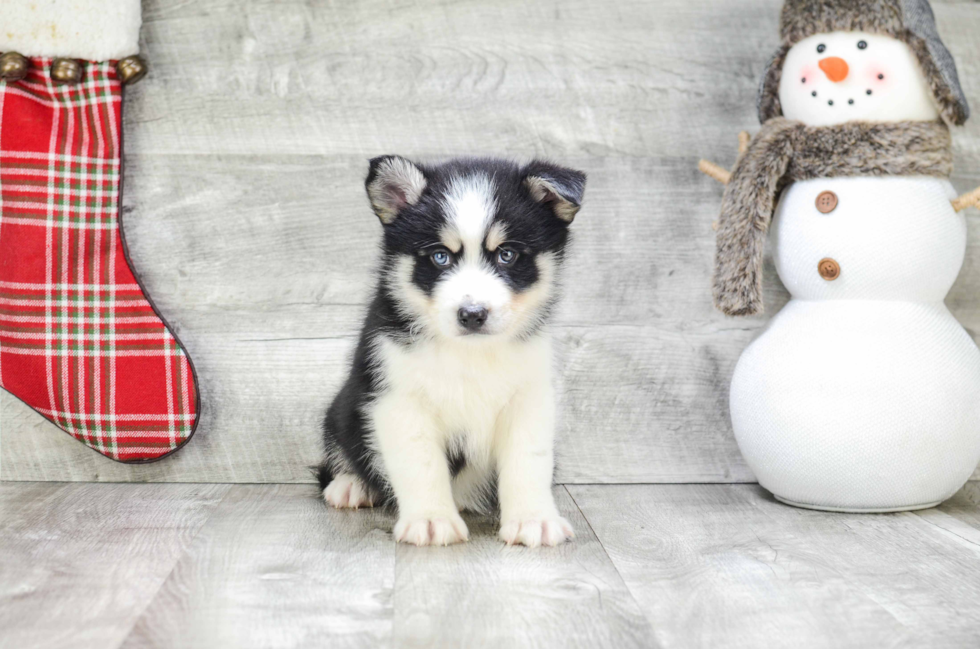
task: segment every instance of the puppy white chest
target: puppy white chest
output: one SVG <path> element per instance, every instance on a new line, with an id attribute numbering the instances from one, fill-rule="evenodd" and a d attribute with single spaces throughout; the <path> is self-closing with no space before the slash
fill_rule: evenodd
<path id="1" fill-rule="evenodd" d="M 500 412 L 512 399 L 516 393 L 530 383 L 550 380 L 551 344 L 548 336 L 540 335 L 529 341 L 427 341 L 407 348 L 386 340 L 379 347 L 379 356 L 384 372 L 387 390 L 400 398 L 411 398 L 430 412 L 444 435 L 490 436 Z"/>

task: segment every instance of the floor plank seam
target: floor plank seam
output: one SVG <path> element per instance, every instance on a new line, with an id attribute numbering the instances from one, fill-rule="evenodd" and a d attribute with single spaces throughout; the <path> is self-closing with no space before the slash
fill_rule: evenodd
<path id="1" fill-rule="evenodd" d="M 980 543 L 964 536 L 951 529 L 941 526 L 927 518 L 929 512 L 938 510 L 925 510 L 925 512 L 906 512 L 906 514 L 911 516 L 931 528 L 939 531 L 942 535 L 954 538 L 959 542 L 966 544 L 975 550 L 980 551 Z M 950 517 L 955 520 L 955 517 Z"/>
<path id="2" fill-rule="evenodd" d="M 647 625 L 649 631 L 648 635 L 652 648 L 659 648 L 663 646 L 657 639 L 653 620 L 648 614 L 647 610 L 639 601 L 636 594 L 610 555 L 603 541 L 600 537 L 592 523 L 571 491 L 563 484 L 562 486 L 577 509 L 597 542 L 609 564 L 619 579 L 630 599 L 640 612 Z"/>
<path id="3" fill-rule="evenodd" d="M 233 484 L 217 485 L 226 487 L 220 498 L 210 509 L 206 517 L 192 534 L 183 550 L 175 559 L 169 570 L 160 581 L 152 596 L 147 602 L 146 606 L 137 614 L 133 616 L 133 621 L 129 628 L 121 638 L 120 643 L 111 649 L 121 649 L 126 646 L 136 627 L 155 603 L 163 588 L 170 579 L 183 558 L 194 545 L 221 506 L 231 493 Z M 212 486 L 208 483 L 193 483 L 205 486 Z"/>
<path id="4" fill-rule="evenodd" d="M 634 594 L 630 591 L 625 579 L 610 556 L 602 540 L 599 536 L 588 517 L 586 515 L 572 493 L 569 490 L 566 485 L 561 485 L 579 512 L 592 534 L 596 539 L 605 556 L 626 588 L 634 602 L 639 606 Z"/>

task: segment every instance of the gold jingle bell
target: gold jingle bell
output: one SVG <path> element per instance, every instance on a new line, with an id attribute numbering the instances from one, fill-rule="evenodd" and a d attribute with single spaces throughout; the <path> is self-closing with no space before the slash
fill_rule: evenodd
<path id="1" fill-rule="evenodd" d="M 8 82 L 14 82 L 19 81 L 26 77 L 30 66 L 30 61 L 22 55 L 16 52 L 7 52 L 0 55 L 0 78 Z"/>
<path id="2" fill-rule="evenodd" d="M 141 80 L 147 74 L 148 69 L 145 63 L 139 56 L 134 55 L 119 60 L 116 65 L 117 74 L 122 84 L 127 85 L 133 84 Z"/>
<path id="3" fill-rule="evenodd" d="M 82 76 L 82 67 L 79 61 L 74 59 L 62 58 L 57 58 L 52 62 L 51 71 L 52 80 L 56 83 L 61 84 L 76 83 L 80 81 Z"/>

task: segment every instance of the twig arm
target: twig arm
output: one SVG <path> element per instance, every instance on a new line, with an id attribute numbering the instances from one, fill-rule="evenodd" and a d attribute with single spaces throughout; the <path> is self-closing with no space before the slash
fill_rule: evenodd
<path id="1" fill-rule="evenodd" d="M 703 159 L 699 161 L 698 168 L 701 172 L 719 182 L 727 185 L 731 178 L 731 173 L 719 165 Z"/>
<path id="2" fill-rule="evenodd" d="M 698 166 L 700 171 L 719 182 L 726 185 L 730 182 L 732 173 L 720 166 L 707 160 L 701 159 Z M 743 131 L 738 134 L 738 147 L 739 155 L 744 154 L 748 148 L 751 140 L 751 136 L 747 131 Z M 712 230 L 718 231 L 721 223 L 717 220 L 712 223 Z"/>
<path id="3" fill-rule="evenodd" d="M 739 154 L 743 154 L 748 148 L 751 138 L 750 134 L 746 131 L 741 131 L 738 136 L 739 144 Z"/>
<path id="4" fill-rule="evenodd" d="M 719 182 L 726 185 L 730 182 L 731 176 L 731 172 L 717 164 L 703 159 L 699 161 L 698 168 L 701 172 Z M 747 131 L 743 131 L 738 134 L 738 149 L 741 156 L 748 148 L 752 136 Z"/>
<path id="5" fill-rule="evenodd" d="M 951 202 L 956 212 L 960 212 L 972 206 L 980 207 L 980 186 L 974 190 L 961 196 Z"/>

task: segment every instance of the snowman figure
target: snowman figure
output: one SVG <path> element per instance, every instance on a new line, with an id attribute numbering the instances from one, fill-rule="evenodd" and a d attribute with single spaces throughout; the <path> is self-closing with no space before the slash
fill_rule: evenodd
<path id="1" fill-rule="evenodd" d="M 768 229 L 775 268 L 793 298 L 740 357 L 731 385 L 730 404 L 733 427 L 740 449 L 762 485 L 785 503 L 815 509 L 864 512 L 911 510 L 935 506 L 961 489 L 980 461 L 980 350 L 943 304 L 963 264 L 967 240 L 965 218 L 957 212 L 980 198 L 978 191 L 957 200 L 948 178 L 953 168 L 949 124 L 962 125 L 970 115 L 952 58 L 940 40 L 928 0 L 786 0 L 781 17 L 782 45 L 770 63 L 758 96 L 762 132 L 747 142 L 731 175 L 707 162 L 702 169 L 727 183 L 719 225 L 714 290 L 716 305 L 728 315 L 749 315 L 762 311 L 763 249 Z"/>

